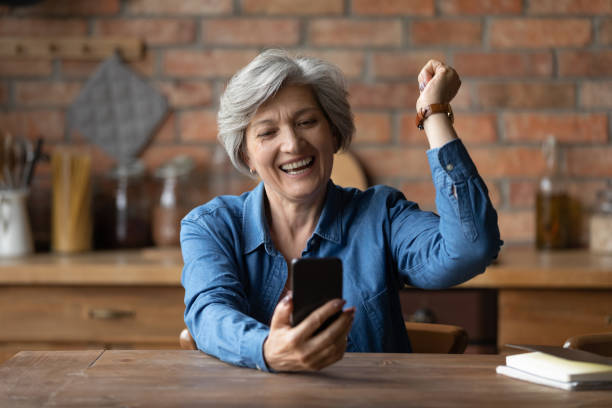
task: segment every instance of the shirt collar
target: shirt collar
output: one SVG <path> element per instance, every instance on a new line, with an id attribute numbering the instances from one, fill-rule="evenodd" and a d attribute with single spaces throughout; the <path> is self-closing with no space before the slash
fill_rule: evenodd
<path id="1" fill-rule="evenodd" d="M 262 181 L 253 189 L 244 202 L 243 209 L 244 254 L 251 252 L 261 245 L 270 242 L 270 237 L 265 216 L 264 199 L 265 189 Z M 315 229 L 314 233 L 322 238 L 335 243 L 340 244 L 342 240 L 341 205 L 341 193 L 339 188 L 330 179 L 327 184 L 327 188 L 325 202 L 319 220 Z"/>

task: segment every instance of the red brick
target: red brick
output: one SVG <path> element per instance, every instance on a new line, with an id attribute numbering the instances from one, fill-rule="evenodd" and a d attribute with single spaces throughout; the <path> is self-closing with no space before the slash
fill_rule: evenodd
<path id="1" fill-rule="evenodd" d="M 470 149 L 470 154 L 481 175 L 488 177 L 540 176 L 545 168 L 545 161 L 543 156 L 539 147 L 500 147 L 502 146 L 491 147 L 475 146 Z"/>
<path id="2" fill-rule="evenodd" d="M 534 208 L 535 202 L 535 197 L 538 189 L 539 179 L 527 181 L 516 181 L 510 182 L 509 188 L 510 196 L 510 205 L 515 208 Z M 565 182 L 565 188 L 571 197 L 579 197 L 582 204 L 585 208 L 592 208 L 597 202 L 597 193 L 606 186 L 605 181 L 580 181 L 570 180 Z"/>
<path id="3" fill-rule="evenodd" d="M 605 19 L 600 22 L 598 33 L 598 43 L 606 45 L 612 45 L 612 19 Z"/>
<path id="4" fill-rule="evenodd" d="M 182 50 L 172 50 L 166 52 L 163 62 L 164 69 L 164 73 L 170 75 L 180 77 L 229 77 L 236 73 L 237 70 L 243 67 L 251 61 L 258 53 L 253 50 L 220 50 L 204 51 Z"/>
<path id="5" fill-rule="evenodd" d="M 581 93 L 580 104 L 581 106 L 589 108 L 612 108 L 612 81 L 598 82 L 590 81 L 582 84 L 580 92 Z"/>
<path id="6" fill-rule="evenodd" d="M 425 148 L 400 148 L 396 147 L 376 148 L 357 147 L 354 151 L 365 168 L 366 173 L 375 184 L 380 183 L 383 178 L 403 176 L 406 177 L 418 177 L 427 178 L 431 177 Z"/>
<path id="7" fill-rule="evenodd" d="M 496 142 L 497 139 L 496 120 L 495 114 L 463 113 L 455 114 L 455 122 L 454 126 L 459 137 L 468 145 Z M 425 132 L 419 130 L 415 125 L 415 114 L 411 112 L 402 115 L 400 121 L 400 140 L 404 143 L 427 146 L 428 144 Z"/>
<path id="8" fill-rule="evenodd" d="M 98 20 L 96 24 L 98 35 L 135 37 L 142 38 L 146 41 L 147 45 L 161 45 L 184 44 L 195 42 L 196 34 L 196 26 L 194 21 L 189 19 L 146 19 L 118 19 Z"/>
<path id="9" fill-rule="evenodd" d="M 408 78 L 416 82 L 417 75 L 426 63 L 431 59 L 436 59 L 442 61 L 446 59 L 444 53 L 437 51 L 412 51 L 403 53 L 385 52 L 373 53 L 372 70 L 375 77 L 380 78 Z"/>
<path id="10" fill-rule="evenodd" d="M 610 14 L 612 11 L 612 2 L 609 0 L 539 0 L 530 2 L 527 11 L 530 14 L 564 14 L 568 15 L 583 14 L 595 14 L 593 15 Z"/>
<path id="11" fill-rule="evenodd" d="M 380 83 L 376 84 L 354 83 L 349 85 L 349 101 L 354 108 L 410 108 L 415 109 L 416 103 L 418 96 L 418 89 L 416 85 L 410 85 L 403 83 Z"/>
<path id="12" fill-rule="evenodd" d="M 391 139 L 391 119 L 390 115 L 386 113 L 368 112 L 355 112 L 355 120 L 356 132 L 354 136 L 354 143 L 388 143 Z"/>
<path id="13" fill-rule="evenodd" d="M 605 143 L 608 139 L 608 120 L 606 114 L 574 114 L 564 113 L 560 114 L 512 113 L 505 113 L 503 117 L 504 125 L 505 139 L 509 141 L 544 141 L 548 135 L 555 135 L 560 142 L 597 143 Z"/>
<path id="14" fill-rule="evenodd" d="M 210 164 L 211 154 L 210 148 L 204 146 L 182 145 L 161 145 L 153 144 L 144 151 L 142 158 L 148 170 L 153 171 L 163 164 L 179 155 L 185 155 L 194 159 L 196 166 L 201 169 L 209 167 Z"/>
<path id="15" fill-rule="evenodd" d="M 507 244 L 530 243 L 535 241 L 535 214 L 533 210 L 513 211 L 506 211 L 502 210 L 498 212 L 498 222 L 500 230 L 501 238 Z"/>
<path id="16" fill-rule="evenodd" d="M 126 9 L 129 14 L 160 15 L 164 16 L 177 15 L 215 15 L 231 13 L 233 10 L 232 0 L 175 0 L 171 1 L 163 0 L 132 0 L 126 3 Z"/>
<path id="17" fill-rule="evenodd" d="M 375 1 L 369 0 L 352 0 L 352 13 L 356 15 L 390 15 L 394 16 L 399 15 L 419 15 L 432 16 L 435 12 L 435 5 L 433 0 L 379 0 Z"/>
<path id="18" fill-rule="evenodd" d="M 575 96 L 575 89 L 573 84 L 567 83 L 523 83 L 516 82 L 512 83 L 486 83 L 477 85 L 477 99 L 475 103 L 485 108 L 498 107 L 527 109 L 534 108 L 566 108 L 574 106 Z"/>
<path id="19" fill-rule="evenodd" d="M 88 78 L 97 69 L 100 64 L 100 61 L 90 61 L 67 59 L 63 59 L 61 62 L 61 71 L 64 78 L 68 77 L 75 78 Z M 131 61 L 126 63 L 129 67 L 141 75 L 147 77 L 152 77 L 155 71 L 156 58 L 157 52 L 149 49 L 143 59 L 136 61 Z"/>
<path id="20" fill-rule="evenodd" d="M 47 105 L 56 106 L 66 106 L 72 103 L 81 89 L 82 85 L 80 82 L 17 82 L 15 88 L 15 97 L 16 103 L 27 106 Z"/>
<path id="21" fill-rule="evenodd" d="M 568 171 L 568 175 L 572 176 L 593 177 L 612 177 L 612 146 L 600 147 L 575 147 L 567 149 L 566 155 Z"/>
<path id="22" fill-rule="evenodd" d="M 344 13 L 344 0 L 243 0 L 242 5 L 242 12 L 245 14 L 285 15 L 338 15 Z"/>
<path id="23" fill-rule="evenodd" d="M 500 48 L 539 48 L 585 46 L 591 42 L 591 23 L 589 19 L 579 18 L 556 19 L 538 18 L 525 19 L 521 18 L 511 18 L 492 20 L 490 27 L 491 45 Z"/>
<path id="24" fill-rule="evenodd" d="M 442 0 L 439 5 L 441 13 L 452 15 L 480 15 L 503 14 L 519 14 L 522 10 L 522 0 L 497 0 L 493 1 L 489 0 Z"/>
<path id="25" fill-rule="evenodd" d="M 325 50 L 303 49 L 295 52 L 296 55 L 303 55 L 318 58 L 332 63 L 342 70 L 343 74 L 348 78 L 353 78 L 360 77 L 363 73 L 365 65 L 365 57 L 364 52 L 360 51 L 332 50 Z"/>
<path id="26" fill-rule="evenodd" d="M 435 198 L 435 188 L 431 180 L 420 180 L 418 181 L 408 181 L 401 184 L 400 189 L 404 194 L 407 200 L 416 202 L 421 209 L 428 211 L 436 211 Z"/>
<path id="27" fill-rule="evenodd" d="M 521 52 L 511 53 L 497 52 L 493 53 L 471 52 L 457 53 L 454 57 L 454 67 L 461 77 L 490 77 L 551 76 L 553 72 L 553 58 L 551 52 Z"/>
<path id="28" fill-rule="evenodd" d="M 209 44 L 232 45 L 280 45 L 285 46 L 298 44 L 300 40 L 300 28 L 298 20 L 294 19 L 250 18 L 235 18 L 231 19 L 223 19 L 205 20 L 203 23 L 202 36 L 205 43 Z"/>
<path id="29" fill-rule="evenodd" d="M 59 141 L 63 139 L 64 135 L 64 111 L 42 110 L 33 111 L 29 110 L 27 111 L 16 111 L 0 112 L 0 129 L 8 131 L 16 135 L 22 136 L 32 140 L 42 137 L 47 141 Z"/>
<path id="30" fill-rule="evenodd" d="M 176 135 L 176 113 L 172 112 L 167 115 L 162 124 L 156 130 L 152 138 L 152 143 L 157 144 L 162 143 L 170 143 L 176 140 L 175 133 Z"/>
<path id="31" fill-rule="evenodd" d="M 612 76 L 612 51 L 606 50 L 604 51 L 560 51 L 558 56 L 559 72 L 560 76 Z"/>
<path id="32" fill-rule="evenodd" d="M 466 110 L 470 109 L 472 104 L 472 100 L 470 88 L 470 84 L 464 82 L 461 86 L 457 94 L 452 101 L 452 107 L 455 112 L 459 113 Z"/>
<path id="33" fill-rule="evenodd" d="M 175 108 L 188 107 L 200 107 L 210 105 L 212 101 L 212 88 L 210 82 L 194 81 L 168 81 L 166 82 L 158 82 L 158 86 L 168 99 L 171 107 Z"/>
<path id="34" fill-rule="evenodd" d="M 15 12 L 20 15 L 30 15 L 34 14 L 38 15 L 57 16 L 85 16 L 96 15 L 107 16 L 117 14 L 120 9 L 120 0 L 86 1 L 64 0 L 54 0 L 52 1 L 47 1 L 31 6 L 18 9 Z"/>
<path id="35" fill-rule="evenodd" d="M 527 181 L 511 181 L 509 184 L 509 198 L 510 206 L 514 208 L 534 208 L 535 202 L 535 196 L 538 189 L 539 179 L 534 179 Z"/>
<path id="36" fill-rule="evenodd" d="M 18 59 L 4 58 L 0 60 L 0 76 L 10 77 L 11 76 L 47 76 L 51 74 L 53 70 L 52 62 L 51 60 L 29 59 Z"/>
<path id="37" fill-rule="evenodd" d="M 184 142 L 213 142 L 217 140 L 217 133 L 216 112 L 207 110 L 198 110 L 194 111 L 186 111 L 181 113 L 179 121 L 180 136 L 180 140 Z"/>
<path id="38" fill-rule="evenodd" d="M 76 35 L 85 35 L 87 32 L 87 21 L 79 19 L 54 19 L 32 18 L 19 18 L 3 17 L 0 26 L 0 36 L 47 36 Z"/>
<path id="39" fill-rule="evenodd" d="M 441 45 L 452 46 L 477 46 L 481 45 L 483 31 L 481 22 L 470 20 L 440 19 L 414 21 L 411 26 L 410 35 L 412 43 L 418 45 L 433 45 L 437 46 Z"/>
<path id="40" fill-rule="evenodd" d="M 402 27 L 401 22 L 397 19 L 381 21 L 377 20 L 365 20 L 333 19 L 329 18 L 312 20 L 308 29 L 308 42 L 313 45 L 322 46 L 354 46 L 358 47 L 377 46 L 399 46 L 402 42 Z"/>

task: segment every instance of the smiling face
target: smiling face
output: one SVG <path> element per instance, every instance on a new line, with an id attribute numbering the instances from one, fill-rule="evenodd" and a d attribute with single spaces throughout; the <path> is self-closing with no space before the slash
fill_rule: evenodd
<path id="1" fill-rule="evenodd" d="M 268 199 L 278 199 L 301 203 L 315 202 L 325 194 L 327 182 L 330 178 L 336 144 L 329 122 L 317 102 L 309 86 L 288 85 L 284 87 L 273 97 L 260 106 L 246 130 L 246 147 L 245 161 L 251 169 L 255 170 L 264 182 Z"/>

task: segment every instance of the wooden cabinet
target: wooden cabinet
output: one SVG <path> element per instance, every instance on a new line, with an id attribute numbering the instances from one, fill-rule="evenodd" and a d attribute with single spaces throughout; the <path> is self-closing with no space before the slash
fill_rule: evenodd
<path id="1" fill-rule="evenodd" d="M 501 346 L 508 343 L 521 344 L 540 344 L 561 346 L 568 338 L 578 334 L 607 332 L 612 331 L 612 290 L 526 290 L 522 289 L 514 290 L 500 290 L 499 299 L 499 320 L 498 343 Z"/>
<path id="2" fill-rule="evenodd" d="M 0 260 L 0 363 L 20 350 L 30 350 L 138 348 L 142 349 L 179 348 L 178 335 L 184 327 L 184 291 L 180 284 L 180 255 L 174 252 L 160 252 L 153 256 L 151 252 L 131 251 L 70 256 L 38 255 L 26 259 Z"/>
<path id="3" fill-rule="evenodd" d="M 0 362 L 20 350 L 95 348 L 179 348 L 178 335 L 183 327 L 184 293 L 180 280 L 182 262 L 179 250 L 129 251 L 99 252 L 69 256 L 41 254 L 26 258 L 0 259 Z M 568 337 L 582 333 L 612 331 L 612 256 L 593 255 L 585 251 L 538 252 L 530 248 L 510 248 L 502 248 L 500 262 L 489 267 L 485 273 L 453 289 L 441 291 L 406 290 L 400 294 L 404 316 L 408 318 L 418 309 L 431 308 L 439 322 L 464 326 L 471 337 L 471 351 L 490 352 L 506 343 L 530 343 L 560 345 Z"/>

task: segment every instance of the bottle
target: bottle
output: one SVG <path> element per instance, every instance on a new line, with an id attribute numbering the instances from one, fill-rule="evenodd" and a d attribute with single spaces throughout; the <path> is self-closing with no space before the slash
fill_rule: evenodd
<path id="1" fill-rule="evenodd" d="M 590 249 L 594 252 L 612 254 L 612 180 L 608 180 L 607 187 L 603 190 L 599 191 L 597 196 L 598 202 L 590 218 Z"/>
<path id="2" fill-rule="evenodd" d="M 173 159 L 156 170 L 155 177 L 161 181 L 161 189 L 158 200 L 154 207 L 152 223 L 153 240 L 156 246 L 178 246 L 180 242 L 180 221 L 185 216 L 189 209 L 187 204 L 184 198 L 187 194 L 187 185 L 186 181 L 194 166 L 193 158 L 185 156 L 178 156 Z"/>
<path id="3" fill-rule="evenodd" d="M 550 135 L 543 144 L 543 151 L 546 161 L 546 171 L 540 182 L 536 197 L 536 245 L 538 249 L 559 249 L 568 248 L 570 242 L 569 229 L 569 196 L 567 192 L 560 159 L 560 150 L 556 138 Z"/>

